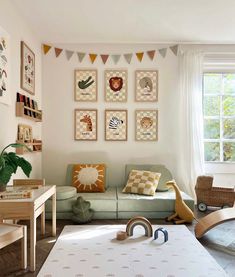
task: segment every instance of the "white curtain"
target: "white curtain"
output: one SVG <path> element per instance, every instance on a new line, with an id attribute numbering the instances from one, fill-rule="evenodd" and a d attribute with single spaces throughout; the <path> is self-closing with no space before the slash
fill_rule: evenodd
<path id="1" fill-rule="evenodd" d="M 185 192 L 189 194 L 193 197 L 195 197 L 195 185 L 197 176 L 204 173 L 204 164 L 203 131 L 203 118 L 202 95 L 203 60 L 203 53 L 195 50 L 185 50 L 184 52 L 180 51 L 179 55 L 180 77 L 180 97 L 179 101 L 180 117 L 180 140 L 179 145 L 180 165 L 180 175 L 181 183 Z"/>

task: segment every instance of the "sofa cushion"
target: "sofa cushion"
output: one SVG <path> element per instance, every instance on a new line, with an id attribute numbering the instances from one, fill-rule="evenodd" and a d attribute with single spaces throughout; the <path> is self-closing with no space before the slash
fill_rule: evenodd
<path id="1" fill-rule="evenodd" d="M 129 177 L 126 185 L 122 191 L 122 192 L 127 193 L 132 193 L 144 195 L 154 195 L 161 175 L 160 173 L 138 170 L 132 170 L 129 175 Z"/>
<path id="2" fill-rule="evenodd" d="M 172 180 L 172 176 L 169 170 L 163 165 L 145 164 L 127 164 L 125 170 L 125 178 L 126 182 L 127 182 L 129 174 L 131 170 L 143 170 L 161 173 L 161 177 L 156 191 L 167 191 L 168 189 L 165 184 L 168 181 Z"/>
<path id="3" fill-rule="evenodd" d="M 75 196 L 77 192 L 75 187 L 69 186 L 56 186 L 56 199 L 59 200 L 63 200 L 71 198 Z"/>
<path id="4" fill-rule="evenodd" d="M 174 209 L 175 203 L 175 194 L 174 190 L 170 190 L 166 192 L 156 192 L 154 196 L 149 196 L 134 194 L 130 194 L 122 193 L 121 188 L 118 188 L 117 192 L 118 204 L 118 212 L 125 211 L 134 212 L 151 211 L 155 212 L 160 211 L 169 211 L 173 212 L 175 208 Z M 194 200 L 189 196 L 183 192 L 181 192 L 183 199 L 188 206 L 193 210 L 194 208 Z"/>
<path id="5" fill-rule="evenodd" d="M 105 164 L 77 164 L 73 166 L 72 185 L 77 188 L 77 192 L 104 192 L 105 190 Z"/>

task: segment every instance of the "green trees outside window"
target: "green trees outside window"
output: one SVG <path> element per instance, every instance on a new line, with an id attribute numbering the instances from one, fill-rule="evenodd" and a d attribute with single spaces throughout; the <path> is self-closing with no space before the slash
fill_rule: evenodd
<path id="1" fill-rule="evenodd" d="M 204 155 L 205 161 L 214 162 L 235 162 L 235 73 L 204 73 L 203 84 L 203 100 L 204 122 Z"/>

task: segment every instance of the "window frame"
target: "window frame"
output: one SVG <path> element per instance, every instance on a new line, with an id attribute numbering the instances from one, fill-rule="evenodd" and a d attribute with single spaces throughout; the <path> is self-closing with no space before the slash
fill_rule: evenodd
<path id="1" fill-rule="evenodd" d="M 222 165 L 222 169 L 225 165 L 232 165 L 232 170 L 234 173 L 235 169 L 235 161 L 223 161 L 223 143 L 226 142 L 230 142 L 235 143 L 235 138 L 233 139 L 224 139 L 223 136 L 223 120 L 226 119 L 234 119 L 235 121 L 235 115 L 229 116 L 227 116 L 223 115 L 223 97 L 226 96 L 231 96 L 235 98 L 235 93 L 230 95 L 228 93 L 228 95 L 221 93 L 225 90 L 220 91 L 220 93 L 209 93 L 205 94 L 204 91 L 204 75 L 209 74 L 234 74 L 235 76 L 235 69 L 225 70 L 215 70 L 211 69 L 213 70 L 205 70 L 203 71 L 202 82 L 202 95 L 203 117 L 203 130 L 204 128 L 204 119 L 215 119 L 219 120 L 220 130 L 218 139 L 205 139 L 203 135 L 203 143 L 205 146 L 205 142 L 212 142 L 219 143 L 220 153 L 219 152 L 220 157 L 220 161 L 206 161 L 205 158 L 205 150 L 204 153 L 204 165 L 210 165 L 206 167 L 208 168 L 212 168 L 213 170 L 213 165 Z M 219 116 L 205 116 L 204 113 L 204 97 L 206 96 L 218 96 L 220 99 L 220 106 L 219 108 L 220 112 Z"/>

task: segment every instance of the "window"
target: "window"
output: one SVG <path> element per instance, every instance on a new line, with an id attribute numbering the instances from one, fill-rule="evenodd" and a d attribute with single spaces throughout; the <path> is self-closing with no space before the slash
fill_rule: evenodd
<path id="1" fill-rule="evenodd" d="M 204 73 L 203 84 L 203 91 L 204 127 L 204 156 L 205 162 L 235 162 L 235 73 Z"/>

